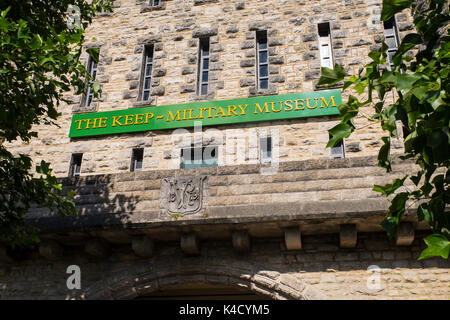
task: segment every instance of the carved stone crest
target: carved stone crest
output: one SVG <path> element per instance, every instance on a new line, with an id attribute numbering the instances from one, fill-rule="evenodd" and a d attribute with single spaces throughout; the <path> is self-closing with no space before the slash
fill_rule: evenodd
<path id="1" fill-rule="evenodd" d="M 165 178 L 161 181 L 161 215 L 191 215 L 200 213 L 204 205 L 205 195 L 204 185 L 207 179 L 206 175 L 197 177 L 187 177 Z"/>

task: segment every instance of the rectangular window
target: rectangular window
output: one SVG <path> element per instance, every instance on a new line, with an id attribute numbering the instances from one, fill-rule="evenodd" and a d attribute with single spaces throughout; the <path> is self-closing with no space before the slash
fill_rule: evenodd
<path id="1" fill-rule="evenodd" d="M 150 5 L 153 6 L 158 6 L 159 5 L 161 1 L 159 0 L 150 0 Z"/>
<path id="2" fill-rule="evenodd" d="M 82 159 L 83 154 L 72 154 L 72 156 L 69 171 L 69 176 L 71 177 L 75 177 L 80 176 L 81 169 L 81 165 Z"/>
<path id="3" fill-rule="evenodd" d="M 321 62 L 321 67 L 324 67 L 333 68 L 333 62 L 332 45 L 331 38 L 330 25 L 327 21 L 327 23 L 324 23 L 318 24 L 319 42 L 319 46 Z"/>
<path id="4" fill-rule="evenodd" d="M 146 46 L 144 52 L 143 66 L 142 81 L 142 85 L 141 83 L 142 89 L 142 101 L 148 101 L 150 97 L 151 83 L 151 79 L 153 63 L 153 46 Z"/>
<path id="5" fill-rule="evenodd" d="M 384 28 L 385 43 L 387 44 L 388 48 L 388 60 L 391 71 L 394 67 L 392 58 L 395 55 L 398 48 L 399 42 L 398 32 L 395 20 L 395 16 L 389 20 L 383 22 Z"/>
<path id="6" fill-rule="evenodd" d="M 144 149 L 133 149 L 132 154 L 131 164 L 130 169 L 131 172 L 140 171 L 142 171 L 143 159 Z"/>
<path id="7" fill-rule="evenodd" d="M 259 31 L 256 33 L 257 51 L 257 77 L 258 89 L 268 89 L 269 85 L 269 76 L 268 78 L 269 73 L 268 52 L 267 31 Z"/>
<path id="8" fill-rule="evenodd" d="M 260 138 L 260 159 L 261 163 L 270 163 L 272 160 L 272 138 L 270 137 L 263 137 L 265 138 Z"/>
<path id="9" fill-rule="evenodd" d="M 345 157 L 344 148 L 344 144 L 343 140 L 339 142 L 335 147 L 331 148 L 331 156 L 333 159 L 336 158 L 343 158 Z"/>
<path id="10" fill-rule="evenodd" d="M 181 151 L 181 168 L 194 168 L 209 167 L 213 167 L 218 165 L 218 146 L 208 146 L 195 148 L 194 147 L 183 149 Z"/>
<path id="11" fill-rule="evenodd" d="M 199 88 L 198 86 L 198 91 L 200 95 L 207 95 L 208 91 L 209 66 L 210 59 L 209 54 L 209 37 L 200 39 L 199 59 L 198 78 Z"/>
<path id="12" fill-rule="evenodd" d="M 89 83 L 92 84 L 95 80 L 97 72 L 97 62 L 90 56 L 89 55 L 88 66 L 88 72 L 91 77 L 91 79 L 89 79 Z M 88 107 L 91 105 L 93 98 L 93 92 L 91 87 L 89 87 L 87 91 L 86 98 L 85 106 Z"/>

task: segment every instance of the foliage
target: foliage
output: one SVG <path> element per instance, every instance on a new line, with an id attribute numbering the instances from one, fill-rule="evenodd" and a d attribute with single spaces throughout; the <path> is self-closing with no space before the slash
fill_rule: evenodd
<path id="1" fill-rule="evenodd" d="M 31 206 L 43 206 L 64 216 L 76 213 L 72 200 L 74 192 L 64 195 L 61 186 L 53 175 L 48 163 L 42 161 L 33 173 L 31 159 L 25 155 L 15 156 L 8 151 L 5 142 L 21 141 L 27 143 L 38 134 L 32 128 L 41 124 L 56 125 L 55 121 L 60 115 L 57 109 L 61 101 L 65 101 L 63 94 L 74 88 L 78 88 L 76 93 L 81 94 L 86 90 L 86 86 L 92 86 L 95 96 L 99 95 L 99 83 L 86 81 L 90 76 L 80 61 L 81 49 L 84 42 L 84 30 L 91 22 L 96 13 L 103 9 L 110 9 L 110 3 L 100 0 L 89 1 L 83 0 L 40 0 L 36 1 L 12 0 L 0 0 L 0 160 L 0 236 L 8 241 L 12 246 L 21 245 L 29 245 L 37 241 L 36 230 L 25 223 L 24 216 Z M 79 10 L 79 24 L 70 25 L 67 14 L 69 6 L 77 6 Z M 89 54 L 98 61 L 98 51 L 90 48 Z"/>
<path id="2" fill-rule="evenodd" d="M 450 174 L 448 170 L 450 159 L 450 38 L 448 0 L 435 0 L 423 1 L 422 5 L 412 0 L 383 0 L 381 19 L 386 22 L 397 13 L 408 8 L 412 10 L 417 33 L 410 33 L 403 38 L 394 57 L 392 70 L 386 68 L 388 47 L 383 40 L 380 50 L 370 51 L 369 56 L 372 61 L 359 70 L 358 74 L 351 76 L 344 81 L 343 89 L 351 88 L 360 96 L 365 94 L 368 98 L 361 101 L 354 95 L 349 96 L 348 101 L 339 106 L 341 122 L 329 131 L 331 136 L 327 147 L 331 147 L 343 139 L 349 137 L 356 129 L 354 118 L 359 115 L 361 107 L 372 106 L 373 110 L 369 120 L 380 125 L 387 135 L 382 138 L 383 144 L 378 153 L 378 165 L 391 172 L 390 142 L 392 138 L 399 138 L 396 122 L 400 120 L 407 135 L 404 140 L 404 154 L 402 160 L 413 159 L 418 166 L 418 171 L 413 173 L 384 186 L 374 185 L 374 190 L 386 196 L 393 196 L 386 216 L 381 225 L 391 237 L 395 236 L 399 224 L 409 202 L 420 203 L 417 210 L 418 220 L 427 222 L 434 234 L 424 239 L 429 248 L 422 252 L 421 259 L 436 256 L 448 258 L 450 247 L 450 224 L 449 211 L 445 211 L 450 201 Z M 322 68 L 322 75 L 319 84 L 333 84 L 344 80 L 345 71 L 340 65 L 335 65 L 334 69 Z M 408 180 L 412 182 L 412 187 L 404 184 Z"/>

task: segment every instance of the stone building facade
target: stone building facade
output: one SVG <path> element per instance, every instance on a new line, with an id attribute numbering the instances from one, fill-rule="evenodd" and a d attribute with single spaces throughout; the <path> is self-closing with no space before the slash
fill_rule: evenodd
<path id="1" fill-rule="evenodd" d="M 335 159 L 326 147 L 328 130 L 338 122 L 336 115 L 218 125 L 196 135 L 194 129 L 145 131 L 73 138 L 68 137 L 73 117 L 80 114 L 201 102 L 282 95 L 325 90 L 317 85 L 324 56 L 321 52 L 323 33 L 320 26 L 327 26 L 331 58 L 353 75 L 366 62 L 369 51 L 381 44 L 387 28 L 380 20 L 381 0 L 339 0 L 319 1 L 279 0 L 271 1 L 241 0 L 122 0 L 114 2 L 113 12 L 99 14 L 87 31 L 86 48 L 98 47 L 100 54 L 95 76 L 102 88 L 102 96 L 86 104 L 89 95 L 66 95 L 71 103 L 61 105 L 60 128 L 44 126 L 37 128 L 39 136 L 28 145 L 17 143 L 9 146 L 14 152 L 30 154 L 37 163 L 42 159 L 49 161 L 66 189 L 75 189 L 79 217 L 63 220 L 35 207 L 29 215 L 30 222 L 40 228 L 42 241 L 38 250 L 16 254 L 2 246 L 0 253 L 0 297 L 7 299 L 31 298 L 36 299 L 155 298 L 184 296 L 290 299 L 431 299 L 450 299 L 449 261 L 436 259 L 417 262 L 427 227 L 416 221 L 413 211 L 408 212 L 397 239 L 388 240 L 379 226 L 388 206 L 387 201 L 371 190 L 373 185 L 388 182 L 413 168 L 413 164 L 397 161 L 390 175 L 375 166 L 382 132 L 362 116 L 356 119 L 357 132 L 344 142 L 339 159 Z M 211 167 L 183 169 L 182 150 L 193 145 L 216 147 L 217 162 Z M 258 36 L 265 34 L 267 46 L 267 90 L 260 87 Z M 208 88 L 205 95 L 200 91 L 202 42 L 208 38 Z M 395 17 L 395 36 L 400 39 L 414 28 L 407 12 Z M 69 265 L 79 265 L 82 276 L 81 289 L 69 290 L 66 285 Z M 271 136 L 275 159 L 261 164 L 261 138 Z M 152 67 L 148 99 L 142 101 L 144 86 L 148 48 L 152 49 Z M 74 155 L 83 155 L 76 175 L 73 170 Z M 401 140 L 392 145 L 392 153 L 402 152 Z M 137 171 L 134 162 L 135 150 L 142 150 Z M 83 59 L 88 66 L 93 64 L 84 53 Z M 188 202 L 177 190 L 190 197 Z"/>

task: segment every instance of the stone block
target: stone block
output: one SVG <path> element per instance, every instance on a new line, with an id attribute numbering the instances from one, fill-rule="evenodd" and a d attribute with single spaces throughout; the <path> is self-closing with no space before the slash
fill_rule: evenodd
<path id="1" fill-rule="evenodd" d="M 100 240 L 96 239 L 92 239 L 87 241 L 84 248 L 85 252 L 92 256 L 100 258 L 104 258 L 108 257 L 110 253 L 109 246 L 104 242 Z"/>
<path id="2" fill-rule="evenodd" d="M 415 232 L 413 224 L 409 222 L 403 222 L 399 224 L 398 230 L 395 239 L 396 245 L 401 246 L 408 246 L 412 244 L 414 240 L 415 234 Z"/>
<path id="3" fill-rule="evenodd" d="M 355 224 L 341 224 L 340 227 L 340 244 L 341 248 L 355 248 L 357 243 L 357 229 Z"/>
<path id="4" fill-rule="evenodd" d="M 44 241 L 40 244 L 39 249 L 39 254 L 45 258 L 51 260 L 57 260 L 61 258 L 63 254 L 64 250 L 62 246 L 58 243 L 54 241 Z"/>
<path id="5" fill-rule="evenodd" d="M 154 249 L 154 245 L 153 241 L 146 236 L 137 236 L 132 239 L 132 248 L 136 255 L 147 258 L 152 257 Z"/>
<path id="6" fill-rule="evenodd" d="M 292 227 L 294 228 L 289 228 L 285 230 L 285 242 L 287 250 L 300 250 L 302 247 L 301 237 L 301 233 L 299 227 Z"/>
<path id="7" fill-rule="evenodd" d="M 250 251 L 250 237 L 248 232 L 244 230 L 242 231 L 233 231 L 232 234 L 232 243 L 235 250 L 241 253 Z"/>
<path id="8" fill-rule="evenodd" d="M 200 248 L 198 239 L 195 233 L 185 233 L 181 235 L 180 243 L 182 251 L 186 254 L 192 255 L 196 255 L 200 253 Z"/>

